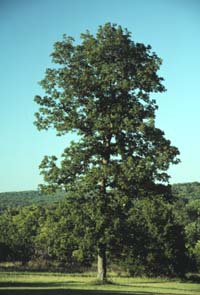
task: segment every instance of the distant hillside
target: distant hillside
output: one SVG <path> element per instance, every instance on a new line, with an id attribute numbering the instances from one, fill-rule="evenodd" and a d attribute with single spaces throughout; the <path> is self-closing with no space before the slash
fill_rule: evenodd
<path id="1" fill-rule="evenodd" d="M 183 183 L 173 184 L 172 186 L 172 190 L 173 194 L 179 197 L 184 199 L 185 200 L 196 199 L 200 199 L 200 183 L 198 182 L 192 182 L 190 183 Z"/>
<path id="2" fill-rule="evenodd" d="M 51 195 L 43 195 L 39 192 L 37 191 L 22 191 L 20 192 L 10 192 L 0 193 L 0 211 L 4 210 L 8 208 L 13 208 L 27 206 L 35 204 L 38 205 L 45 205 L 54 203 L 64 199 L 64 193 L 60 192 L 56 194 L 49 196 Z"/>
<path id="3" fill-rule="evenodd" d="M 13 208 L 27 206 L 35 204 L 38 205 L 46 205 L 61 201 L 65 198 L 65 197 L 64 193 L 60 192 L 55 194 L 51 196 L 47 195 L 42 195 L 40 192 L 36 191 L 23 191 L 21 192 L 10 192 L 0 193 L 0 211 L 2 211 L 6 209 L 7 208 Z M 198 182 L 193 182 L 189 183 L 185 183 L 173 184 L 172 187 L 173 194 L 178 197 L 182 198 L 185 200 L 196 199 L 200 199 L 200 183 Z"/>

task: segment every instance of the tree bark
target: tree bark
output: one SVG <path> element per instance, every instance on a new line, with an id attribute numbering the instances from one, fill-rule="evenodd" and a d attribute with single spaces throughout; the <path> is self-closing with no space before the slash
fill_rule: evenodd
<path id="1" fill-rule="evenodd" d="M 98 279 L 103 283 L 107 282 L 106 281 L 107 275 L 107 267 L 106 254 L 106 250 L 105 246 L 103 246 L 99 248 L 98 255 Z"/>
<path id="2" fill-rule="evenodd" d="M 101 283 L 105 283 L 107 279 L 107 267 L 106 250 L 106 246 L 105 244 L 101 244 L 99 245 L 98 254 L 98 260 L 97 264 L 98 272 L 98 279 Z M 100 186 L 101 196 L 104 200 L 104 204 L 102 209 L 101 207 L 102 214 L 105 214 L 106 212 L 107 203 L 106 196 L 106 176 L 105 178 L 104 175 L 100 181 Z M 108 139 L 107 137 L 104 141 L 104 145 L 107 149 L 107 153 L 104 156 L 102 160 L 102 164 L 106 166 L 109 162 L 110 156 L 110 144 L 111 138 L 112 136 L 110 135 Z M 103 229 L 102 227 L 103 236 L 104 234 L 106 225 L 104 224 Z"/>

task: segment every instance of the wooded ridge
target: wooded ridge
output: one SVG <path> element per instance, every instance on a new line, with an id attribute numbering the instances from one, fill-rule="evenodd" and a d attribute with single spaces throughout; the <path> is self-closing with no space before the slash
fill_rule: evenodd
<path id="1" fill-rule="evenodd" d="M 50 195 L 46 195 L 41 193 L 35 190 L 31 190 L 29 191 L 6 192 L 4 192 L 0 193 L 0 209 L 1 211 L 8 208 L 22 207 L 31 205 L 35 204 L 36 205 L 46 205 L 56 203 L 60 201 L 65 199 L 65 194 L 62 192 L 58 192 Z M 181 183 L 173 184 L 172 186 L 172 190 L 173 194 L 177 197 L 179 197 L 187 202 L 188 200 L 195 199 L 200 199 L 200 183 L 198 182 L 190 182 L 186 183 Z"/>

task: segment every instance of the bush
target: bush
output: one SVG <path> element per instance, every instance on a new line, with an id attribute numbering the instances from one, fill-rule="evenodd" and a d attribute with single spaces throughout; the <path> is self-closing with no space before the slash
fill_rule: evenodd
<path id="1" fill-rule="evenodd" d="M 200 239 L 196 244 L 194 250 L 194 254 L 196 262 L 197 270 L 200 271 Z"/>

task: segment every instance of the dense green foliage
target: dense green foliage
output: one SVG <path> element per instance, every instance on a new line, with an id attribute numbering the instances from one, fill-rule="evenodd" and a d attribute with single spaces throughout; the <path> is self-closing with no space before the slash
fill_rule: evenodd
<path id="1" fill-rule="evenodd" d="M 72 270 L 77 266 L 91 266 L 94 261 L 96 256 L 94 239 L 89 226 L 87 236 L 81 227 L 85 228 L 86 220 L 80 224 L 78 219 L 84 216 L 76 214 L 75 218 L 73 213 L 80 209 L 68 207 L 67 202 L 51 207 L 32 206 L 14 210 L 5 211 L 0 217 L 0 226 L 1 232 L 0 243 L 1 261 L 21 261 L 26 264 L 29 261 L 36 261 L 39 268 L 45 260 L 47 268 L 48 263 L 54 262 L 68 270 Z M 137 200 L 129 215 L 129 219 L 124 222 L 124 234 L 126 238 L 123 245 L 116 243 L 116 237 L 109 246 L 111 251 L 108 252 L 108 259 L 109 265 L 115 264 L 123 269 L 128 270 L 130 274 L 135 275 L 145 274 L 150 276 L 154 275 L 181 275 L 189 266 L 186 258 L 189 253 L 187 250 L 188 241 L 185 240 L 186 233 L 184 230 L 184 226 L 177 221 L 174 207 L 163 199 L 151 200 L 143 199 L 145 200 Z M 198 252 L 197 246 L 193 241 L 190 247 Z M 87 213 L 84 217 L 88 218 Z M 191 263 L 195 264 L 192 259 Z"/>
<path id="2" fill-rule="evenodd" d="M 188 201 L 179 196 L 176 201 L 170 204 L 162 198 L 151 199 L 135 200 L 134 205 L 130 211 L 129 218 L 124 221 L 122 234 L 117 237 L 125 241 L 122 246 L 114 236 L 109 246 L 108 261 L 109 265 L 116 265 L 123 270 L 128 270 L 130 274 L 135 275 L 145 274 L 150 276 L 154 275 L 182 275 L 182 271 L 195 271 L 200 270 L 200 252 L 199 248 L 200 234 L 200 200 L 193 198 L 191 194 Z M 68 271 L 82 267 L 89 266 L 94 262 L 96 253 L 92 225 L 87 223 L 92 222 L 84 207 L 83 200 L 73 208 L 64 200 L 56 204 L 35 205 L 25 207 L 13 208 L 5 211 L 0 216 L 0 261 L 21 261 L 31 268 L 31 265 L 48 269 L 52 263 L 63 268 Z M 83 228 L 87 225 L 87 234 Z M 35 261 L 35 264 L 30 262 L 27 261 Z M 36 202 L 33 197 L 32 202 Z M 84 211 L 80 214 L 80 210 Z M 46 200 L 48 203 L 49 197 Z"/>
<path id="3" fill-rule="evenodd" d="M 165 201 L 161 198 L 151 199 L 153 200 L 137 200 L 134 207 L 132 208 L 129 220 L 130 239 L 124 255 L 125 261 L 129 266 L 131 273 L 135 275 L 141 275 L 144 273 L 150 275 L 183 275 L 187 266 L 184 229 L 183 225 L 177 222 L 174 210 L 174 206 Z"/>

